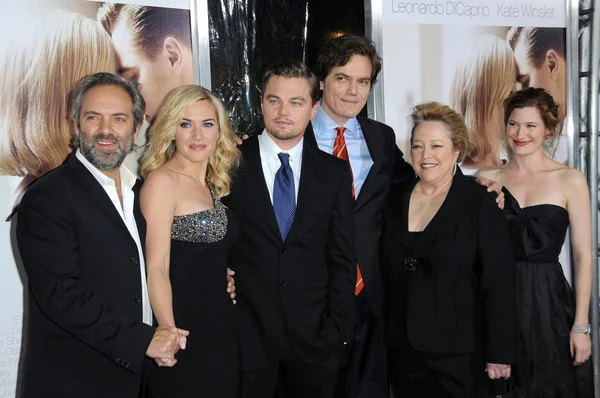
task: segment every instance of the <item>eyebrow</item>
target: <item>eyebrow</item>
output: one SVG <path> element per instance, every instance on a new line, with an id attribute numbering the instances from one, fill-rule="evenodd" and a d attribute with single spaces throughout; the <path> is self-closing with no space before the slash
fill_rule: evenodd
<path id="1" fill-rule="evenodd" d="M 216 123 L 216 119 L 214 118 L 209 118 L 201 120 L 203 122 L 211 121 L 215 121 Z M 185 121 L 189 122 L 193 122 L 193 120 L 188 118 L 183 117 L 182 120 Z"/>
<path id="2" fill-rule="evenodd" d="M 121 67 L 117 70 L 117 74 L 122 75 L 126 73 L 134 70 L 138 68 L 132 67 Z"/>
<path id="3" fill-rule="evenodd" d="M 337 77 L 343 77 L 350 78 L 350 76 L 342 72 L 338 72 L 334 75 Z M 360 80 L 366 80 L 370 82 L 371 80 L 371 78 L 369 77 L 361 77 L 357 79 Z"/>
<path id="4" fill-rule="evenodd" d="M 102 114 L 98 112 L 91 110 L 84 112 L 84 115 L 96 115 L 101 116 Z M 122 112 L 119 112 L 111 114 L 111 116 L 122 116 L 129 117 L 130 115 L 126 113 Z"/>

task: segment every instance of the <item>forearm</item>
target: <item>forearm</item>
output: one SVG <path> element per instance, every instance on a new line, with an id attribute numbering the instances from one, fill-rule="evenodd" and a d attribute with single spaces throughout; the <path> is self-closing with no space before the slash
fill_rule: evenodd
<path id="1" fill-rule="evenodd" d="M 587 256 L 575 256 L 575 280 L 576 304 L 575 323 L 582 326 L 587 326 L 589 323 L 589 309 L 592 285 L 593 271 L 591 257 Z"/>
<path id="2" fill-rule="evenodd" d="M 166 272 L 162 270 L 149 270 L 148 275 L 148 287 L 151 304 L 159 326 L 175 326 L 172 302 L 172 291 L 169 278 Z"/>

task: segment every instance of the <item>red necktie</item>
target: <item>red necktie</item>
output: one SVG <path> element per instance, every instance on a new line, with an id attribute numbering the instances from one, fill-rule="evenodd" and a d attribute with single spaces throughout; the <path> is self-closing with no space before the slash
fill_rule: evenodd
<path id="1" fill-rule="evenodd" d="M 333 156 L 344 160 L 349 161 L 349 158 L 344 136 L 344 133 L 346 129 L 345 127 L 336 127 L 337 133 L 338 133 L 334 143 Z M 361 272 L 358 263 L 357 266 L 357 276 L 355 290 L 355 295 L 358 295 L 364 287 L 364 284 Z M 353 175 L 351 169 L 352 187 L 352 196 L 355 201 L 355 191 L 353 181 Z"/>

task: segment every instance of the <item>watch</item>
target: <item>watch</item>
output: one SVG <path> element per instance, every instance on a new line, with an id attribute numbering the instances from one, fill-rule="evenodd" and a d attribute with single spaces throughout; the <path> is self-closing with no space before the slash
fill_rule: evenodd
<path id="1" fill-rule="evenodd" d="M 587 327 L 582 326 L 576 323 L 574 323 L 572 327 L 571 331 L 577 333 L 590 334 L 591 332 L 591 328 L 589 324 L 588 323 Z"/>

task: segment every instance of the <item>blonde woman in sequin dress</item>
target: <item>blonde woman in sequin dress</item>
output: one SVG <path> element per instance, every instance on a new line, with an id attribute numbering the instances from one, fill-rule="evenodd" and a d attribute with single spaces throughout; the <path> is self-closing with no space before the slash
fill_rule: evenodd
<path id="1" fill-rule="evenodd" d="M 217 398 L 238 397 L 239 366 L 237 332 L 233 316 L 233 304 L 226 290 L 227 257 L 240 232 L 231 212 L 221 202 L 221 198 L 229 193 L 231 171 L 238 163 L 239 154 L 224 107 L 212 93 L 198 86 L 182 86 L 171 91 L 164 100 L 149 131 L 148 146 L 141 160 L 141 173 L 146 179 L 141 192 L 141 208 L 147 221 L 146 254 L 150 300 L 159 326 L 174 325 L 190 332 L 184 349 L 176 354 L 175 360 L 157 360 L 157 368 L 148 376 L 147 391 L 152 398 L 200 397 Z"/>

